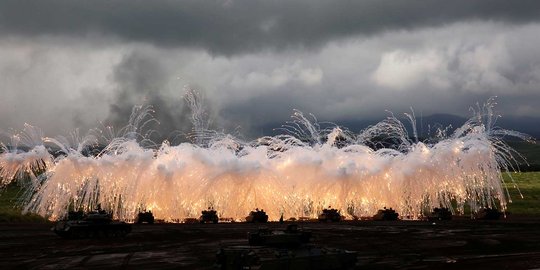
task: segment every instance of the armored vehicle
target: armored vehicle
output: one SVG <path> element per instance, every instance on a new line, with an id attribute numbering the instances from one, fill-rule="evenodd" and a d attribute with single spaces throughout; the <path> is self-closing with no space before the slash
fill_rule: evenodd
<path id="1" fill-rule="evenodd" d="M 431 213 L 427 215 L 427 219 L 430 221 L 437 221 L 450 220 L 452 219 L 452 215 L 451 211 L 447 208 L 441 208 L 435 207 Z"/>
<path id="2" fill-rule="evenodd" d="M 131 232 L 131 225 L 124 222 L 112 220 L 111 215 L 101 210 L 93 211 L 86 214 L 82 218 L 69 220 L 69 214 L 67 220 L 63 220 L 59 221 L 53 226 L 52 230 L 58 235 L 65 238 L 90 238 L 113 237 L 122 237 Z"/>
<path id="3" fill-rule="evenodd" d="M 201 212 L 202 214 L 199 219 L 199 222 L 202 223 L 214 223 L 214 224 L 218 223 L 219 218 L 218 217 L 217 213 L 214 209 L 208 208 L 208 210 L 204 210 Z"/>
<path id="4" fill-rule="evenodd" d="M 486 220 L 497 220 L 502 216 L 502 212 L 499 211 L 499 210 L 491 208 L 482 208 L 474 215 L 475 219 Z"/>
<path id="5" fill-rule="evenodd" d="M 299 229 L 297 224 L 289 224 L 285 230 L 270 230 L 266 228 L 261 228 L 255 233 L 248 233 L 248 241 L 250 245 L 263 245 L 267 246 L 288 247 L 294 247 L 298 246 L 302 244 L 308 243 L 312 235 L 310 231 L 304 231 L 303 229 Z"/>
<path id="6" fill-rule="evenodd" d="M 80 210 L 78 211 L 69 211 L 68 213 L 67 220 L 82 220 L 85 216 L 85 215 L 84 211 Z"/>
<path id="7" fill-rule="evenodd" d="M 327 209 L 323 209 L 322 213 L 318 216 L 318 220 L 322 222 L 326 222 L 330 221 L 333 222 L 337 222 L 341 221 L 342 218 L 340 212 L 336 209 L 329 208 Z"/>
<path id="8" fill-rule="evenodd" d="M 136 219 L 135 218 L 135 223 L 140 224 L 144 223 L 153 224 L 155 219 L 154 218 L 153 213 L 150 211 L 142 211 L 144 212 L 139 212 Z"/>
<path id="9" fill-rule="evenodd" d="M 399 214 L 395 212 L 396 211 L 391 208 L 388 208 L 388 210 L 385 206 L 383 209 L 378 210 L 378 212 L 373 216 L 373 220 L 384 221 L 389 221 L 398 220 L 398 218 Z"/>
<path id="10" fill-rule="evenodd" d="M 246 222 L 257 223 L 266 223 L 268 220 L 268 216 L 263 209 L 259 210 L 258 207 L 255 211 L 251 211 L 249 215 L 246 218 Z"/>
<path id="11" fill-rule="evenodd" d="M 345 269 L 354 267 L 357 260 L 357 253 L 339 249 L 320 247 L 308 243 L 312 233 L 301 230 L 295 225 L 289 225 L 284 231 L 271 231 L 267 229 L 261 229 L 257 232 L 248 234 L 249 246 L 234 246 L 222 247 L 217 253 L 216 264 L 221 269 L 268 269 L 272 270 L 293 269 Z"/>

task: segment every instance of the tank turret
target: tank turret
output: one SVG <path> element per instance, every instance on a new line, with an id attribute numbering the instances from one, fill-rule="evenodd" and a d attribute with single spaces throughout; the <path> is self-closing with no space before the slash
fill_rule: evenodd
<path id="1" fill-rule="evenodd" d="M 201 223 L 214 223 L 214 224 L 218 223 L 219 218 L 218 217 L 216 210 L 213 209 L 209 207 L 207 210 L 203 210 L 199 219 L 200 224 Z"/>
<path id="2" fill-rule="evenodd" d="M 154 216 L 152 212 L 153 211 L 146 211 L 146 210 L 142 212 L 139 212 L 135 220 L 135 223 L 140 224 L 144 223 L 153 224 L 155 220 Z"/>
<path id="3" fill-rule="evenodd" d="M 373 220 L 386 221 L 391 221 L 398 220 L 398 218 L 399 214 L 394 210 L 392 208 L 388 208 L 388 210 L 385 206 L 383 209 L 378 210 L 378 212 L 373 216 Z"/>
<path id="4" fill-rule="evenodd" d="M 323 209 L 322 213 L 318 216 L 318 220 L 322 222 L 327 222 L 329 221 L 334 222 L 338 222 L 342 220 L 342 217 L 340 213 L 337 209 L 329 208 L 325 209 Z"/>
<path id="5" fill-rule="evenodd" d="M 258 207 L 255 211 L 251 211 L 249 215 L 246 218 L 246 222 L 257 223 L 266 223 L 268 220 L 268 216 L 264 210 L 263 209 L 259 210 Z"/>

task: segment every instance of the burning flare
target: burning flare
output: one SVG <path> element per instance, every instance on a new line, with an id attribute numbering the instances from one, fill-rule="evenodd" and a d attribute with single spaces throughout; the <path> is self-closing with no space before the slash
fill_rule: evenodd
<path id="1" fill-rule="evenodd" d="M 283 135 L 262 137 L 250 142 L 241 141 L 233 136 L 210 130 L 200 95 L 188 89 L 185 99 L 193 112 L 193 131 L 188 136 L 192 142 L 171 146 L 167 140 L 157 147 L 148 140 L 149 132 L 143 133 L 144 126 L 153 121 L 151 106 L 136 106 L 127 126 L 116 135 L 110 127 L 95 131 L 82 139 L 75 132 L 70 138 L 45 138 L 40 130 L 29 125 L 20 133 L 6 134 L 11 141 L 7 146 L 3 143 L 0 158 L 0 181 L 4 186 L 15 180 L 29 184 L 23 203 L 25 212 L 33 212 L 53 220 L 64 217 L 70 209 L 92 209 L 99 204 L 102 208 L 113 212 L 117 219 L 132 220 L 141 209 L 151 210 L 158 219 L 173 220 L 198 216 L 201 210 L 211 207 L 217 210 L 220 217 L 231 217 L 240 221 L 254 208 L 264 209 L 272 220 L 291 217 L 316 217 L 321 210 L 330 205 L 349 217 L 370 216 L 384 206 L 396 209 L 401 216 L 418 217 L 424 210 L 442 206 L 461 213 L 467 203 L 473 211 L 483 207 L 496 207 L 506 209 L 508 198 L 501 171 L 515 170 L 515 156 L 522 157 L 500 139 L 504 136 L 514 136 L 528 141 L 532 138 L 518 132 L 494 128 L 493 99 L 474 112 L 474 116 L 449 136 L 440 131 L 437 138 L 421 143 L 417 138 L 411 139 L 404 125 L 393 115 L 357 134 L 333 125 L 323 129 L 313 116 L 307 117 L 299 111 L 295 111 L 290 122 L 282 126 Z M 61 150 L 56 158 L 45 148 L 47 143 Z M 99 153 L 88 153 L 97 145 L 105 145 Z M 414 115 L 408 115 L 414 130 L 415 126 Z"/>

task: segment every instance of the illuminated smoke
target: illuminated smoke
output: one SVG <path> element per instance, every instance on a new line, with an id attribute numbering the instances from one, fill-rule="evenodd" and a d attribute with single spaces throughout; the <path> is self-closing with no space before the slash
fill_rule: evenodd
<path id="1" fill-rule="evenodd" d="M 0 177 L 4 186 L 15 180 L 29 178 L 32 183 L 24 203 L 24 211 L 33 212 L 53 220 L 64 217 L 69 209 L 92 209 L 99 205 L 121 219 L 130 220 L 142 209 L 152 210 L 157 219 L 174 220 L 198 216 L 202 210 L 212 206 L 220 216 L 241 220 L 254 208 L 264 209 L 272 220 L 277 220 L 283 212 L 284 217 L 315 217 L 324 208 L 331 206 L 338 209 L 348 217 L 372 216 L 381 207 L 393 207 L 403 216 L 415 218 L 427 209 L 443 206 L 462 213 L 466 204 L 474 211 L 482 207 L 495 207 L 505 210 L 509 198 L 500 172 L 514 170 L 515 158 L 520 156 L 502 141 L 503 136 L 512 136 L 527 140 L 529 136 L 516 132 L 494 128 L 493 99 L 473 112 L 473 117 L 449 136 L 440 133 L 436 142 L 424 143 L 415 138 L 411 139 L 404 124 L 393 115 L 357 134 L 340 127 L 318 123 L 314 117 L 295 111 L 290 122 L 283 125 L 281 135 L 262 137 L 247 143 L 233 136 L 210 130 L 200 96 L 189 88 L 184 99 L 193 111 L 193 131 L 187 136 L 194 142 L 171 146 L 167 140 L 157 145 L 148 140 L 151 131 L 144 131 L 147 124 L 153 121 L 151 106 L 136 106 L 126 128 L 116 133 L 109 127 L 93 131 L 91 135 L 81 138 L 76 132 L 70 140 L 63 138 L 44 138 L 36 127 L 27 126 L 23 132 L 6 135 L 11 141 L 0 156 Z M 62 152 L 56 159 L 47 150 L 44 144 L 56 146 Z M 102 144 L 103 148 L 99 153 L 89 154 L 90 149 Z M 414 126 L 414 116 L 410 114 L 409 119 Z M 27 151 L 18 149 L 23 143 Z"/>

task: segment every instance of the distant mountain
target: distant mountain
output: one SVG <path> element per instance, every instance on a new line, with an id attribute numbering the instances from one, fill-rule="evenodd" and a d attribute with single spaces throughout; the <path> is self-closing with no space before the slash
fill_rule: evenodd
<path id="1" fill-rule="evenodd" d="M 503 116 L 497 121 L 496 125 L 501 127 L 501 128 L 513 130 L 528 134 L 536 138 L 537 140 L 540 139 L 540 117 L 525 117 L 507 116 Z"/>
<path id="2" fill-rule="evenodd" d="M 540 138 L 540 118 L 530 117 L 504 116 L 497 119 L 495 126 L 505 129 L 517 131 L 528 134 L 536 138 Z M 463 125 L 468 119 L 460 116 L 445 114 L 435 114 L 430 116 L 419 118 L 417 118 L 417 128 L 422 135 L 420 137 L 425 137 L 429 131 L 433 132 L 434 128 L 432 127 L 446 127 L 451 125 L 452 127 L 451 131 Z"/>
<path id="3" fill-rule="evenodd" d="M 457 128 L 462 126 L 469 118 L 448 114 L 432 114 L 434 115 L 420 117 L 416 116 L 416 124 L 419 137 L 424 138 L 434 134 L 437 128 L 445 128 L 451 126 L 448 130 L 449 134 Z M 505 116 L 499 118 L 495 124 L 497 126 L 501 128 L 517 131 L 528 134 L 540 140 L 540 117 L 529 117 Z M 373 125 L 384 119 L 380 118 L 381 119 L 363 120 L 348 119 L 344 120 L 332 121 L 337 125 L 348 128 L 350 130 L 357 133 L 371 125 Z M 259 128 L 260 134 L 258 135 L 276 135 L 284 132 L 275 129 L 282 126 L 282 123 L 273 123 L 271 124 L 267 124 Z M 412 128 L 408 120 L 404 117 L 399 119 L 403 122 L 412 136 Z"/>

